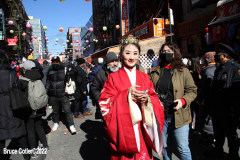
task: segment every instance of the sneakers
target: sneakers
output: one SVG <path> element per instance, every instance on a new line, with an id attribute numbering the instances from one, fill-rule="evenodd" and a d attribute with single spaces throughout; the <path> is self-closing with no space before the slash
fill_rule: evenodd
<path id="1" fill-rule="evenodd" d="M 54 123 L 53 128 L 52 126 L 52 131 L 56 131 L 58 129 L 59 125 L 58 123 Z"/>
<path id="2" fill-rule="evenodd" d="M 76 129 L 75 129 L 74 125 L 71 125 L 70 128 L 71 133 L 76 133 Z"/>

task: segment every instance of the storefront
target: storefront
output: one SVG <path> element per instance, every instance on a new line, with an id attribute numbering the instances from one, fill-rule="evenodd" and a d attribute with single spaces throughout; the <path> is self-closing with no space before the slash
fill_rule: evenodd
<path id="1" fill-rule="evenodd" d="M 215 12 L 211 12 L 204 15 L 198 17 L 194 19 L 181 23 L 176 26 L 176 32 L 175 36 L 176 36 L 178 40 L 181 45 L 180 46 L 181 52 L 183 56 L 190 55 L 196 55 L 200 56 L 204 55 L 205 52 L 210 51 L 214 49 L 214 47 L 211 43 L 207 43 L 206 38 L 206 34 L 205 30 L 208 24 L 212 21 L 216 14 Z"/>
<path id="2" fill-rule="evenodd" d="M 212 31 L 208 33 L 210 34 L 209 39 L 212 39 L 213 42 L 214 40 L 215 50 L 220 42 L 228 45 L 232 47 L 239 56 L 240 52 L 240 20 L 239 22 L 240 16 L 240 2 L 239 0 L 235 1 L 230 1 L 222 0 L 224 1 L 219 1 L 217 5 L 217 15 L 215 19 L 208 25 L 208 31 Z"/>
<path id="3" fill-rule="evenodd" d="M 140 26 L 132 31 L 131 31 L 124 36 L 119 38 L 119 42 L 126 37 L 131 34 L 135 36 L 136 37 L 138 37 L 140 46 L 141 47 L 140 60 L 139 60 L 142 67 L 146 68 L 150 68 L 153 61 L 157 59 L 160 48 L 166 41 L 166 37 L 171 36 L 173 35 L 169 33 L 169 20 L 160 18 L 155 18 L 151 20 Z M 106 48 L 100 51 L 96 52 L 91 55 L 91 60 L 97 62 L 98 57 L 102 57 L 104 58 L 108 51 L 112 51 L 116 53 L 117 54 L 119 54 L 119 46 L 117 45 L 118 46 L 114 46 Z M 84 58 L 87 59 L 88 57 Z"/>

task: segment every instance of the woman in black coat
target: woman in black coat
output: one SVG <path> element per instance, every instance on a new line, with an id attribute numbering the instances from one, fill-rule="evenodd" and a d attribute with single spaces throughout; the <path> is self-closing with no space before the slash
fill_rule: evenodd
<path id="1" fill-rule="evenodd" d="M 36 140 L 37 142 L 36 136 L 36 132 L 39 138 L 39 139 L 43 145 L 43 147 L 48 149 L 47 139 L 46 138 L 44 130 L 42 124 L 42 119 L 41 117 L 46 115 L 46 109 L 45 107 L 35 111 L 30 108 L 30 110 L 26 116 L 27 117 L 29 117 L 26 120 L 28 136 L 28 140 L 30 147 L 30 149 L 37 148 L 37 145 Z M 39 71 L 35 66 L 34 62 L 28 60 L 23 64 L 20 65 L 21 69 L 22 67 L 24 71 L 25 72 L 24 77 L 34 81 L 43 79 L 42 78 L 42 76 L 39 72 Z M 22 80 L 20 79 L 18 82 L 17 86 L 19 90 L 21 90 L 27 97 L 28 95 L 28 81 Z M 33 158 L 37 157 L 36 153 L 35 155 L 31 155 Z"/>
<path id="2" fill-rule="evenodd" d="M 21 149 L 27 149 L 28 147 L 26 135 L 26 128 L 24 122 L 24 120 L 16 117 L 17 113 L 15 115 L 10 109 L 10 85 L 13 86 L 14 84 L 10 82 L 17 82 L 18 78 L 15 72 L 11 68 L 9 62 L 8 56 L 4 53 L 0 51 L 0 103 L 0 159 L 7 159 L 8 155 L 3 155 L 3 148 L 5 148 L 5 143 L 6 139 L 9 139 L 18 138 L 20 145 Z M 23 156 L 25 160 L 29 160 L 31 156 L 27 155 L 23 155 Z"/>

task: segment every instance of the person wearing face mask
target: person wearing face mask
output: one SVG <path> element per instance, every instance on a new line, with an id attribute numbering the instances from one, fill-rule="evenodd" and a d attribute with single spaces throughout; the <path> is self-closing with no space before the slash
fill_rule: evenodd
<path id="1" fill-rule="evenodd" d="M 165 160 L 170 160 L 172 156 L 173 148 L 176 147 L 179 152 L 181 160 L 191 160 L 191 154 L 190 149 L 188 144 L 189 130 L 189 123 L 192 122 L 190 105 L 192 101 L 196 98 L 197 94 L 197 88 L 189 71 L 183 63 L 180 51 L 176 44 L 172 43 L 164 43 L 159 52 L 159 65 L 150 69 L 149 74 L 150 78 L 153 83 L 159 98 L 162 103 L 164 107 L 165 121 L 163 129 L 163 141 L 164 143 L 163 156 Z"/>
<path id="2" fill-rule="evenodd" d="M 118 64 L 121 64 L 119 63 L 117 55 L 113 52 L 108 52 L 106 56 L 106 64 L 102 66 L 102 67 L 96 74 L 93 79 L 93 81 L 91 87 L 92 92 L 94 100 L 98 102 L 102 88 L 103 88 L 105 81 L 106 81 L 109 74 L 118 71 L 121 67 L 122 66 Z M 97 102 L 96 107 L 96 111 L 95 116 L 96 119 L 100 119 L 102 118 L 99 104 Z"/>
<path id="3" fill-rule="evenodd" d="M 67 81 L 64 68 L 61 64 L 60 58 L 57 56 L 56 56 L 52 58 L 52 69 L 49 70 L 47 77 L 46 83 L 46 87 L 47 93 L 50 98 L 53 110 L 53 120 L 54 124 L 52 128 L 52 131 L 56 131 L 59 126 L 59 113 L 61 110 L 61 106 L 66 116 L 66 117 L 71 133 L 76 133 L 76 129 L 75 129 L 73 121 L 73 117 L 70 108 L 70 103 L 69 99 L 66 95 L 65 91 L 66 79 Z"/>
<path id="4" fill-rule="evenodd" d="M 158 154 L 161 155 L 163 147 L 162 135 L 162 131 L 164 120 L 163 108 L 158 98 L 153 85 L 147 74 L 143 73 L 135 68 L 140 56 L 140 47 L 136 38 L 131 35 L 121 41 L 120 48 L 120 56 L 123 67 L 117 71 L 109 74 L 107 79 L 100 94 L 99 103 L 102 112 L 104 128 L 109 139 L 111 160 L 148 160 L 153 159 L 152 149 Z M 111 70 L 114 71 L 113 65 Z"/>
<path id="5" fill-rule="evenodd" d="M 214 134 L 215 142 L 215 148 L 212 150 L 206 153 L 206 156 L 213 157 L 223 157 L 223 147 L 225 140 L 225 135 L 228 140 L 229 151 L 228 160 L 239 160 L 239 144 L 238 139 L 237 128 L 239 120 L 239 101 L 240 79 L 240 65 L 232 59 L 237 55 L 234 51 L 230 46 L 220 43 L 216 52 L 215 60 L 219 65 L 216 70 L 213 79 L 211 91 L 212 91 L 212 118 Z"/>

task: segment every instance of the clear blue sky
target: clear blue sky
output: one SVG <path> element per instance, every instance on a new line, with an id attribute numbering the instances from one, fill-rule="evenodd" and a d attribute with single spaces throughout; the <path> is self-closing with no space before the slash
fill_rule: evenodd
<path id="1" fill-rule="evenodd" d="M 49 43 L 47 44 L 49 49 L 49 54 L 51 50 L 53 55 L 55 55 L 59 50 L 59 53 L 63 52 L 66 46 L 60 45 L 59 42 L 56 46 L 55 43 L 55 39 L 63 40 L 65 44 L 66 42 L 66 36 L 63 36 L 63 34 L 66 35 L 68 27 L 83 27 L 88 21 L 88 20 L 92 15 L 92 1 L 88 2 L 84 0 L 65 0 L 65 2 L 60 2 L 60 0 L 22 0 L 24 6 L 28 15 L 28 16 L 32 16 L 37 19 L 41 19 L 43 26 L 47 26 L 48 30 L 46 31 L 46 35 L 49 39 Z M 59 27 L 63 27 L 65 31 L 61 32 L 59 32 Z"/>

